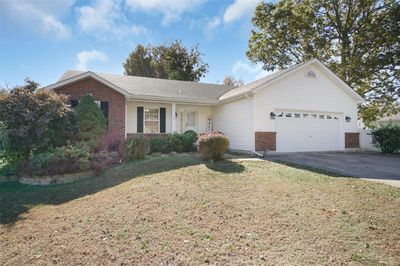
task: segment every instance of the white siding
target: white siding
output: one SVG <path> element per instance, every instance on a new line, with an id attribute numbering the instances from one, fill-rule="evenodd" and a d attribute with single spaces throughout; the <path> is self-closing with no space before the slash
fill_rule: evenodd
<path id="1" fill-rule="evenodd" d="M 184 112 L 185 110 L 189 111 L 196 111 L 197 113 L 197 132 L 200 133 L 205 133 L 207 132 L 208 124 L 208 119 L 211 118 L 212 114 L 212 108 L 209 106 L 200 106 L 184 104 L 177 104 L 176 107 L 176 112 L 178 113 L 177 124 L 177 132 L 183 131 L 182 132 L 183 134 L 184 130 L 184 125 L 181 125 L 180 122 L 181 120 L 179 116 L 181 112 Z"/>
<path id="2" fill-rule="evenodd" d="M 332 80 L 321 71 L 316 65 L 311 68 L 316 74 L 316 78 L 305 77 L 305 69 L 300 69 L 296 72 L 292 73 L 279 81 L 265 88 L 260 87 L 254 95 L 254 127 L 255 131 L 266 131 L 277 132 L 277 138 L 279 138 L 278 128 L 276 126 L 278 118 L 274 120 L 270 119 L 270 113 L 273 112 L 278 115 L 281 110 L 292 110 L 301 113 L 307 113 L 334 114 L 340 118 L 340 124 L 337 125 L 340 143 L 340 150 L 344 150 L 344 132 L 358 132 L 357 121 L 357 104 L 354 99 L 345 92 Z M 307 126 L 310 132 L 314 131 L 317 132 L 323 131 L 321 127 L 324 123 L 315 123 Z M 297 131 L 302 129 L 294 125 L 288 134 L 293 134 L 292 139 L 296 138 Z M 346 116 L 351 116 L 351 122 L 344 122 Z M 280 151 L 279 146 L 277 142 L 277 151 Z M 326 149 L 322 145 L 321 150 Z M 297 138 L 302 142 L 304 139 Z M 329 147 L 328 142 L 326 147 Z"/>
<path id="3" fill-rule="evenodd" d="M 132 133 L 137 133 L 137 107 L 157 108 L 161 108 L 162 107 L 166 108 L 166 133 L 171 133 L 171 123 L 172 125 L 171 118 L 171 104 L 155 103 L 148 102 L 144 102 L 128 101 L 127 104 L 127 111 L 126 126 L 126 130 L 127 134 Z"/>
<path id="4" fill-rule="evenodd" d="M 127 101 L 127 108 L 126 131 L 128 133 L 137 133 L 137 107 L 159 108 L 163 107 L 166 108 L 166 133 L 171 133 L 172 129 L 172 104 L 168 103 L 145 102 L 135 101 Z M 181 131 L 180 130 L 180 119 L 179 115 L 181 111 L 187 110 L 191 110 L 196 111 L 198 115 L 197 118 L 198 129 L 198 133 L 202 133 L 207 132 L 207 123 L 208 118 L 212 116 L 212 108 L 209 106 L 203 106 L 184 104 L 176 104 L 176 111 L 178 114 L 176 128 L 177 132 Z"/>
<path id="5" fill-rule="evenodd" d="M 252 99 L 246 98 L 223 104 L 217 107 L 213 108 L 213 126 L 214 131 L 220 131 L 224 133 L 228 136 L 230 143 L 230 149 L 239 150 L 254 151 L 254 137 L 253 122 Z"/>
<path id="6" fill-rule="evenodd" d="M 321 72 L 317 67 L 312 67 L 317 76 L 316 78 L 308 78 L 304 76 L 305 70 L 300 68 L 297 72 L 291 74 L 283 79 L 260 91 L 254 95 L 254 125 L 255 131 L 275 131 L 275 125 L 274 120 L 269 119 L 270 112 L 275 112 L 280 109 L 284 109 L 304 111 L 313 111 L 329 113 L 336 113 L 351 117 L 351 123 L 344 122 L 343 127 L 344 132 L 358 132 L 357 121 L 357 105 L 355 101 L 332 81 L 332 80 Z"/>

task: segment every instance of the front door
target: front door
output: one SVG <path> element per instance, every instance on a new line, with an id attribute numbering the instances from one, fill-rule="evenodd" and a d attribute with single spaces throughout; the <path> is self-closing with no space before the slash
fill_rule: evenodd
<path id="1" fill-rule="evenodd" d="M 198 128 L 197 127 L 197 111 L 189 111 L 189 110 L 184 112 L 184 131 L 191 130 L 197 132 Z"/>

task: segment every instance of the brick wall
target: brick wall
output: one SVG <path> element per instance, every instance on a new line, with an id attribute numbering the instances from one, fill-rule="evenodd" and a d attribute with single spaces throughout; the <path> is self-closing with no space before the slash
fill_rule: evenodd
<path id="1" fill-rule="evenodd" d="M 90 77 L 77 81 L 55 89 L 56 92 L 64 94 L 69 95 L 71 100 L 79 100 L 83 96 L 87 94 L 91 94 L 96 101 L 105 101 L 109 102 L 108 111 L 108 131 L 105 137 L 101 142 L 107 141 L 108 144 L 115 140 L 123 140 L 125 137 L 125 97 L 120 93 L 100 82 Z"/>
<path id="2" fill-rule="evenodd" d="M 358 148 L 360 147 L 359 140 L 359 134 L 361 133 L 355 132 L 346 132 L 345 135 L 345 148 Z"/>
<path id="3" fill-rule="evenodd" d="M 146 138 L 159 137 L 165 137 L 168 135 L 165 133 L 128 133 L 127 136 L 127 138 L 131 137 L 142 136 Z"/>
<path id="4" fill-rule="evenodd" d="M 264 151 L 268 150 L 271 151 L 275 151 L 276 149 L 276 132 L 255 132 L 255 150 L 258 151 Z"/>

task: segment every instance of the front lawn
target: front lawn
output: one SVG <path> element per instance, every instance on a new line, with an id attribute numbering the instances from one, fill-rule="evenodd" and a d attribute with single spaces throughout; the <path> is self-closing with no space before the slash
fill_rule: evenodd
<path id="1" fill-rule="evenodd" d="M 54 264 L 85 265 L 134 264 L 138 265 L 251 264 L 375 264 L 396 265 L 400 260 L 400 189 L 356 179 L 335 177 L 313 171 L 299 169 L 267 161 L 230 161 L 204 164 L 197 155 L 178 155 L 153 157 L 117 167 L 96 178 L 65 185 L 42 187 L 33 187 L 11 183 L 0 183 L 0 265 Z"/>

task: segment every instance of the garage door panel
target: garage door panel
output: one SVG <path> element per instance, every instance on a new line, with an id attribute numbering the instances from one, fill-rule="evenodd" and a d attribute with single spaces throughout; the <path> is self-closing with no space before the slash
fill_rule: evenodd
<path id="1" fill-rule="evenodd" d="M 290 111 L 283 111 L 280 117 L 276 117 L 277 147 L 277 152 L 318 151 L 340 150 L 341 148 L 340 134 L 341 130 L 341 118 L 339 115 L 330 113 L 316 112 L 301 113 Z M 286 114 L 291 114 L 291 117 L 287 117 Z"/>

